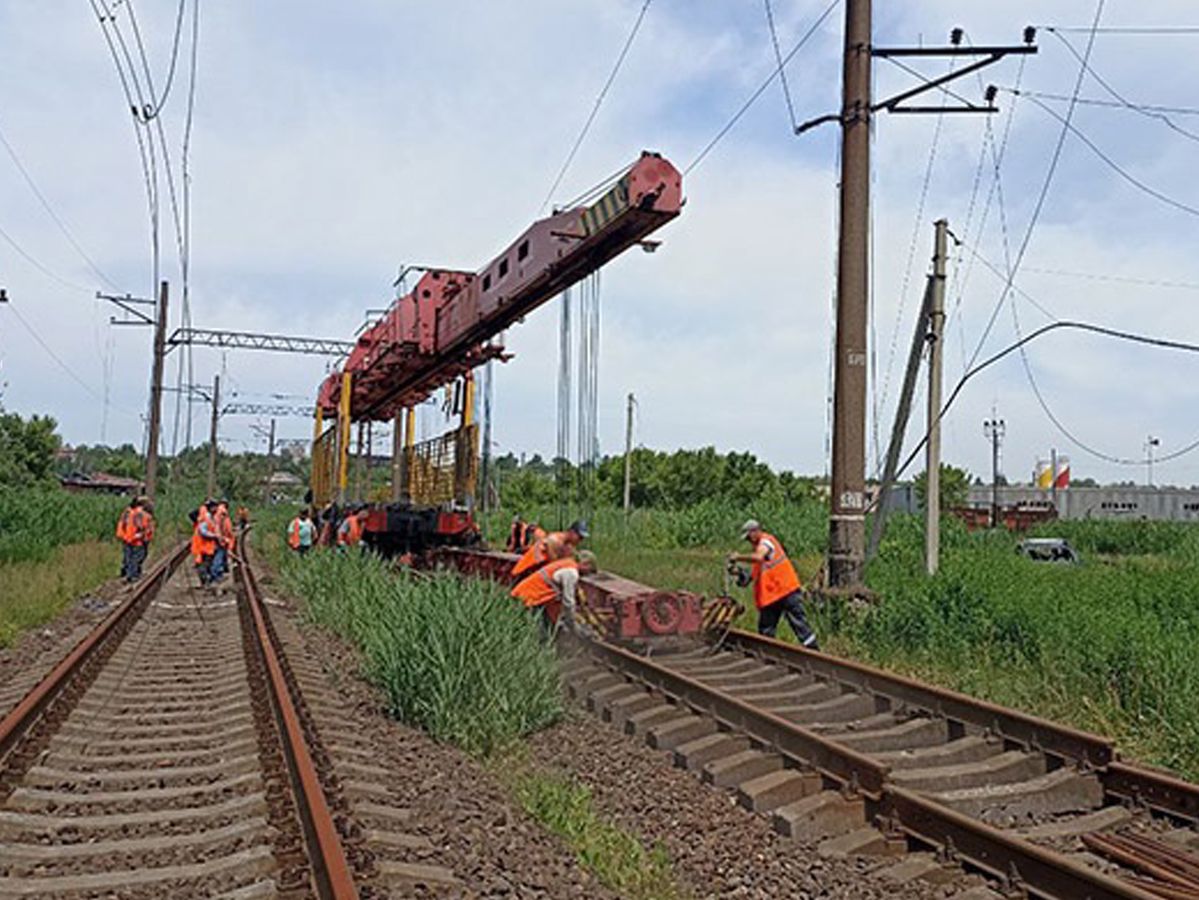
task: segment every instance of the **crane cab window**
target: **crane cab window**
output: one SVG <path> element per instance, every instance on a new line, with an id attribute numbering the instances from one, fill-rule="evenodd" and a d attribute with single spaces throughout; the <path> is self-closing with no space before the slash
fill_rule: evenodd
<path id="1" fill-rule="evenodd" d="M 529 248 L 529 243 L 527 239 L 518 244 L 518 261 L 522 261 L 528 256 Z"/>
<path id="2" fill-rule="evenodd" d="M 484 291 L 489 290 L 491 285 L 491 277 L 490 272 L 484 275 L 482 286 Z"/>
<path id="3" fill-rule="evenodd" d="M 498 272 L 498 277 L 501 279 L 507 275 L 509 267 L 507 258 L 506 258 L 500 262 Z"/>

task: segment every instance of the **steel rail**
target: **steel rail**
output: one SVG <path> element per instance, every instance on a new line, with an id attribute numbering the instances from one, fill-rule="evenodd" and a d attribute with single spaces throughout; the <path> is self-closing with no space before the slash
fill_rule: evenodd
<path id="1" fill-rule="evenodd" d="M 258 591 L 256 580 L 248 561 L 243 533 L 240 543 L 239 575 L 255 628 L 256 645 L 268 672 L 271 705 L 274 712 L 308 847 L 308 858 L 313 870 L 318 895 L 325 899 L 350 900 L 358 897 L 346 856 L 321 784 L 281 662 L 282 652 L 276 647 Z"/>
<path id="2" fill-rule="evenodd" d="M 1157 770 L 1116 760 L 1099 773 L 1106 794 L 1119 799 L 1145 805 L 1158 812 L 1199 822 L 1199 786 Z"/>
<path id="3" fill-rule="evenodd" d="M 950 720 L 972 725 L 1035 750 L 1102 768 L 1115 760 L 1114 744 L 1111 740 L 947 689 L 927 684 L 854 661 L 822 653 L 739 629 L 731 629 L 723 646 L 742 651 L 760 659 L 776 662 L 851 687 L 859 692 L 887 698 Z"/>
<path id="4" fill-rule="evenodd" d="M 132 623 L 185 557 L 189 545 L 184 541 L 153 567 L 134 591 L 77 643 L 71 651 L 57 663 L 51 671 L 29 691 L 21 701 L 0 720 L 0 757 L 6 755 L 31 728 L 41 715 L 64 691 L 84 665 L 115 631 L 121 624 Z"/>
<path id="5" fill-rule="evenodd" d="M 1150 900 L 1155 896 L 1136 886 L 1087 867 L 1015 835 L 1009 834 L 889 782 L 889 767 L 864 754 L 628 650 L 603 642 L 588 642 L 584 649 L 599 664 L 739 733 L 801 767 L 813 768 L 841 788 L 863 794 L 870 802 L 874 812 L 919 843 L 938 848 L 1018 889 L 1048 900 Z"/>
<path id="6" fill-rule="evenodd" d="M 603 642 L 593 642 L 587 648 L 593 656 L 602 657 L 608 668 L 622 671 L 654 689 L 699 713 L 713 718 L 730 729 L 740 732 L 801 766 L 813 768 L 838 783 L 852 786 L 868 797 L 879 799 L 890 768 L 863 754 L 735 697 L 622 648 Z"/>

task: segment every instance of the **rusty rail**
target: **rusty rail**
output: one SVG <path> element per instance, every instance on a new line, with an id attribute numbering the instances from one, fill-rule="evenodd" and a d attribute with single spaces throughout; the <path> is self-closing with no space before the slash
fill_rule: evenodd
<path id="1" fill-rule="evenodd" d="M 255 626 L 256 644 L 269 675 L 270 699 L 275 715 L 292 784 L 308 847 L 308 855 L 319 897 L 349 900 L 358 896 L 351 876 L 346 856 L 305 738 L 299 714 L 293 701 L 283 669 L 280 651 L 276 648 L 258 592 L 256 580 L 249 564 L 243 535 L 241 542 L 238 573 Z"/>
<path id="2" fill-rule="evenodd" d="M 151 569 L 130 596 L 126 599 L 79 642 L 0 722 L 0 757 L 4 756 L 25 735 L 47 707 L 53 703 L 97 650 L 121 627 L 131 625 L 139 613 L 170 576 L 187 554 L 188 544 L 184 541 Z"/>
<path id="3" fill-rule="evenodd" d="M 842 789 L 860 793 L 870 802 L 875 815 L 883 817 L 919 843 L 938 848 L 1005 882 L 1008 886 L 1048 900 L 1072 900 L 1083 896 L 1092 900 L 1153 900 L 1155 895 L 1135 885 L 1087 867 L 1015 835 L 1009 834 L 889 782 L 889 768 L 864 754 L 635 653 L 605 642 L 586 643 L 586 652 L 606 668 L 700 714 L 716 719 L 724 727 L 748 736 L 751 740 L 801 766 L 815 769 Z M 842 661 L 817 654 L 832 667 Z"/>
<path id="4" fill-rule="evenodd" d="M 1115 759 L 1114 745 L 1111 740 L 950 690 L 927 684 L 854 661 L 822 653 L 739 629 L 732 629 L 725 639 L 723 646 L 810 673 L 820 678 L 848 686 L 858 692 L 887 698 L 949 720 L 972 725 L 1035 750 L 1098 767 L 1106 766 Z"/>

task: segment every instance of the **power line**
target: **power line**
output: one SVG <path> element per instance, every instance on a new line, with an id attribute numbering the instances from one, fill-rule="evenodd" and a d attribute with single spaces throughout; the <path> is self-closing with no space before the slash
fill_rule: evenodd
<path id="1" fill-rule="evenodd" d="M 103 404 L 108 404 L 105 396 L 95 390 L 93 386 L 79 375 L 54 351 L 33 326 L 20 312 L 12 302 L 6 305 L 22 326 L 42 349 L 62 370 L 69 377 L 87 392 Z M 114 407 L 120 411 L 134 417 L 140 418 L 140 414 L 120 407 Z"/>
<path id="2" fill-rule="evenodd" d="M 67 240 L 94 273 L 111 288 L 118 289 L 114 283 L 98 266 L 82 247 L 70 229 L 55 211 L 26 168 L 12 145 L 2 131 L 0 131 L 0 142 L 23 177 L 27 185 L 37 198 L 44 209 L 57 226 Z"/>
<path id="3" fill-rule="evenodd" d="M 981 372 L 1022 348 L 1032 341 L 1052 331 L 1066 329 L 1076 329 L 1117 339 L 1168 349 L 1199 353 L 1199 344 L 1190 343 L 1132 333 L 1080 321 L 1058 320 L 1042 326 L 969 369 L 955 386 L 936 419 L 939 423 L 956 400 L 967 382 Z M 926 443 L 928 435 L 927 431 L 896 472 L 897 479 L 919 455 Z M 1168 461 L 1182 456 L 1199 448 L 1199 439 L 1163 457 L 1155 457 L 1155 461 Z M 1134 464 L 1141 464 L 1144 460 L 1137 460 Z"/>
<path id="4" fill-rule="evenodd" d="M 727 134 L 780 74 L 791 60 L 815 33 L 820 26 L 839 4 L 841 0 L 833 0 L 808 29 L 779 65 L 751 95 L 732 117 L 684 169 L 683 174 L 688 174 L 695 169 L 710 152 Z"/>
<path id="5" fill-rule="evenodd" d="M 542 211 L 546 208 L 560 184 L 592 125 L 607 94 L 619 72 L 639 30 L 652 0 L 644 0 L 635 22 L 622 48 L 610 73 L 596 99 L 592 109 L 540 207 Z"/>
<path id="6" fill-rule="evenodd" d="M 91 294 L 92 289 L 64 278 L 60 276 L 26 251 L 8 232 L 0 227 L 0 237 L 12 247 L 14 251 L 40 272 L 54 281 L 67 288 Z"/>
<path id="7" fill-rule="evenodd" d="M 1199 108 L 1137 103 L 1080 97 L 1075 102 L 1080 105 L 1086 105 L 1111 108 L 1125 108 L 1134 111 L 1143 111 L 1169 113 L 1180 115 L 1199 115 Z M 1027 96 L 1060 101 L 1067 101 L 1071 98 L 1067 95 L 1048 92 L 1023 90 L 1017 87 L 999 87 L 1000 90 L 1019 96 Z"/>
<path id="8" fill-rule="evenodd" d="M 1174 198 L 1142 182 L 1117 163 L 1066 118 L 1036 98 L 1028 97 L 1029 101 L 1063 124 L 1063 131 L 1072 133 L 1084 143 L 1089 149 L 1122 178 L 1142 192 L 1166 205 L 1194 216 L 1199 216 L 1199 209 Z"/>
<path id="9" fill-rule="evenodd" d="M 783 66 L 783 62 L 775 24 L 771 0 L 764 0 L 766 15 L 776 60 L 780 74 L 782 88 L 789 116 L 792 132 L 798 127 L 798 123 L 788 81 Z"/>
<path id="10" fill-rule="evenodd" d="M 1071 101 L 1054 149 L 1048 169 L 1014 263 L 1010 268 L 1005 285 L 970 360 L 969 366 L 977 359 L 1000 311 L 1011 290 L 1011 286 L 1022 262 L 1037 222 L 1043 209 L 1053 177 L 1056 171 L 1070 126 L 1070 122 L 1076 105 Z M 1084 57 L 1084 66 L 1080 67 L 1071 97 L 1077 97 L 1086 74 L 1085 63 L 1089 59 L 1094 43 L 1095 35 L 1093 31 L 1089 36 Z M 1106 0 L 1098 0 L 1093 25 L 1097 29 Z"/>
<path id="11" fill-rule="evenodd" d="M 1148 35 L 1174 35 L 1199 34 L 1199 26 L 1109 26 L 1092 29 L 1086 26 L 1072 26 L 1040 25 L 1036 27 L 1052 32 L 1092 32 L 1097 34 Z"/>
<path id="12" fill-rule="evenodd" d="M 1142 109 L 1129 101 L 1118 92 L 1090 65 L 1082 61 L 1077 51 L 1067 38 L 1054 31 L 1054 35 L 1085 68 L 1095 81 L 1126 108 L 1147 117 L 1161 121 L 1174 131 L 1193 141 L 1199 141 L 1199 135 L 1189 131 L 1176 124 L 1167 116 L 1159 112 L 1154 112 Z"/>
<path id="13" fill-rule="evenodd" d="M 1123 283 L 1145 286 L 1192 290 L 1199 290 L 1199 282 L 1190 282 L 1143 278 L 1099 273 L 1024 266 L 1023 272 L 1100 281 Z"/>

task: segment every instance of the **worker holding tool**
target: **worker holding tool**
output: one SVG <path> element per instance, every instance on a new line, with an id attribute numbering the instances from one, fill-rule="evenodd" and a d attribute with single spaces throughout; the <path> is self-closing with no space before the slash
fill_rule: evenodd
<path id="1" fill-rule="evenodd" d="M 522 601 L 526 608 L 540 610 L 542 632 L 548 637 L 554 636 L 562 625 L 563 613 L 567 627 L 576 634 L 579 630 L 576 614 L 577 585 L 581 574 L 590 574 L 596 571 L 595 555 L 587 551 L 579 551 L 577 559 L 573 554 L 548 563 L 521 580 L 511 591 L 511 596 Z"/>
<path id="2" fill-rule="evenodd" d="M 758 610 L 758 632 L 765 636 L 774 637 L 781 617 L 785 615 L 796 637 L 805 649 L 818 649 L 816 636 L 806 621 L 802 599 L 803 591 L 799 578 L 780 540 L 765 531 L 757 520 L 750 519 L 743 524 L 742 535 L 753 547 L 753 552 L 746 554 L 729 554 L 728 561 L 730 565 L 740 562 L 752 563 L 750 577 L 752 581 L 755 604 Z"/>
<path id="3" fill-rule="evenodd" d="M 535 570 L 548 563 L 573 555 L 581 542 L 590 536 L 585 521 L 577 520 L 566 531 L 550 533 L 534 541 L 515 564 L 511 574 L 515 576 L 520 576 Z"/>
<path id="4" fill-rule="evenodd" d="M 150 502 L 144 497 L 138 496 L 131 499 L 129 506 L 121 513 L 116 530 L 116 535 L 123 545 L 123 555 L 121 576 L 128 584 L 140 579 L 149 544 L 153 538 L 155 525 Z"/>
<path id="5" fill-rule="evenodd" d="M 222 499 L 217 502 L 214 519 L 218 534 L 218 540 L 216 549 L 213 555 L 211 578 L 212 582 L 219 582 L 229 570 L 228 558 L 233 549 L 235 541 L 232 518 L 229 511 L 229 504 L 227 499 Z"/>
<path id="6" fill-rule="evenodd" d="M 316 539 L 316 528 L 310 517 L 309 510 L 305 507 L 299 511 L 298 515 L 293 519 L 288 528 L 288 546 L 302 556 L 308 553 Z"/>
<path id="7" fill-rule="evenodd" d="M 191 552 L 201 586 L 206 587 L 213 583 L 212 570 L 213 558 L 219 542 L 219 533 L 215 520 L 217 501 L 210 498 L 196 510 L 191 545 Z"/>

